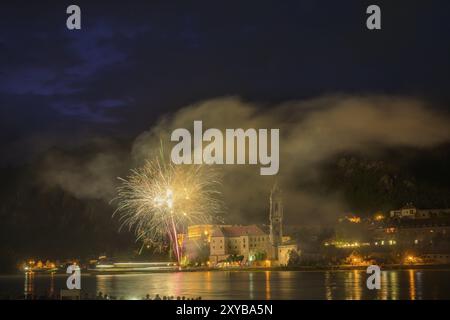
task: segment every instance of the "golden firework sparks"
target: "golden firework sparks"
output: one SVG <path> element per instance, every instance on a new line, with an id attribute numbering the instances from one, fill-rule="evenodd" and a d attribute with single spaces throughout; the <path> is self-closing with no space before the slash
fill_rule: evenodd
<path id="1" fill-rule="evenodd" d="M 144 240 L 160 247 L 169 241 L 176 258 L 180 261 L 182 252 L 177 239 L 177 234 L 191 224 L 210 223 L 221 208 L 218 189 L 219 183 L 217 172 L 209 166 L 201 165 L 181 165 L 167 164 L 157 159 L 148 162 L 141 168 L 132 170 L 130 175 L 126 179 L 120 178 L 121 184 L 117 189 L 118 195 L 116 199 L 118 203 L 117 208 L 114 214 L 119 214 L 122 221 L 122 226 L 127 226 L 130 230 L 134 230 L 138 240 Z"/>

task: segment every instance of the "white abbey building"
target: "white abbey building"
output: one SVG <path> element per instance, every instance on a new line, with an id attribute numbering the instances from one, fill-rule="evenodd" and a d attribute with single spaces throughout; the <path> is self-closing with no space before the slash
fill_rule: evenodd
<path id="1" fill-rule="evenodd" d="M 254 262 L 263 258 L 271 261 L 271 265 L 287 265 L 290 253 L 293 249 L 298 252 L 298 248 L 296 244 L 290 244 L 283 241 L 283 205 L 281 188 L 276 183 L 271 191 L 270 197 L 269 234 L 263 231 L 263 229 L 255 225 L 244 226 L 220 225 L 215 226 L 211 231 L 209 240 L 210 246 L 210 255 L 209 260 L 212 266 L 227 260 L 232 256 L 243 256 L 242 264 L 250 265 Z"/>

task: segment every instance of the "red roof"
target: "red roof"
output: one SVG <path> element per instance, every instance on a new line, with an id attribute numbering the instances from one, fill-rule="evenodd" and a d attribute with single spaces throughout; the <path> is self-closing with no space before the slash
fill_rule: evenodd
<path id="1" fill-rule="evenodd" d="M 249 226 L 225 226 L 217 228 L 212 234 L 212 237 L 229 237 L 252 236 L 263 236 L 267 235 L 257 226 L 255 225 L 251 225 Z"/>

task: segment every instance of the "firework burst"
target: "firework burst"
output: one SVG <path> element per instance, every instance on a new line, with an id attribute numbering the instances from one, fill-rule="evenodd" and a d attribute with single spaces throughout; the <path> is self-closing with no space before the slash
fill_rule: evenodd
<path id="1" fill-rule="evenodd" d="M 122 226 L 126 226 L 131 230 L 135 231 L 137 239 L 161 248 L 168 244 L 172 247 L 173 253 L 179 263 L 183 253 L 178 238 L 178 234 L 184 231 L 191 224 L 210 223 L 219 211 L 221 206 L 218 188 L 219 182 L 217 172 L 210 167 L 199 165 L 179 165 L 167 164 L 157 159 L 148 162 L 141 168 L 132 170 L 130 175 L 126 179 L 120 178 L 121 183 L 117 190 L 118 194 L 117 199 L 118 205 L 114 214 L 120 215 Z"/>

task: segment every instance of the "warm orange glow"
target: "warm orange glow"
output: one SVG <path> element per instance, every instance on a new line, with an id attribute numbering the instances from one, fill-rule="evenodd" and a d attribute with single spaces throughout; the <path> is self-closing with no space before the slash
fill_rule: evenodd
<path id="1" fill-rule="evenodd" d="M 422 262 L 422 259 L 419 257 L 415 256 L 411 254 L 410 254 L 406 256 L 404 260 L 405 264 L 417 264 Z"/>
<path id="2" fill-rule="evenodd" d="M 356 216 L 352 216 L 347 218 L 348 220 L 349 221 L 353 223 L 359 223 L 361 222 L 361 218 Z"/>
<path id="3" fill-rule="evenodd" d="M 347 263 L 353 265 L 366 265 L 367 263 L 364 259 L 364 257 L 358 254 L 354 253 L 351 254 L 351 255 L 346 258 Z"/>

